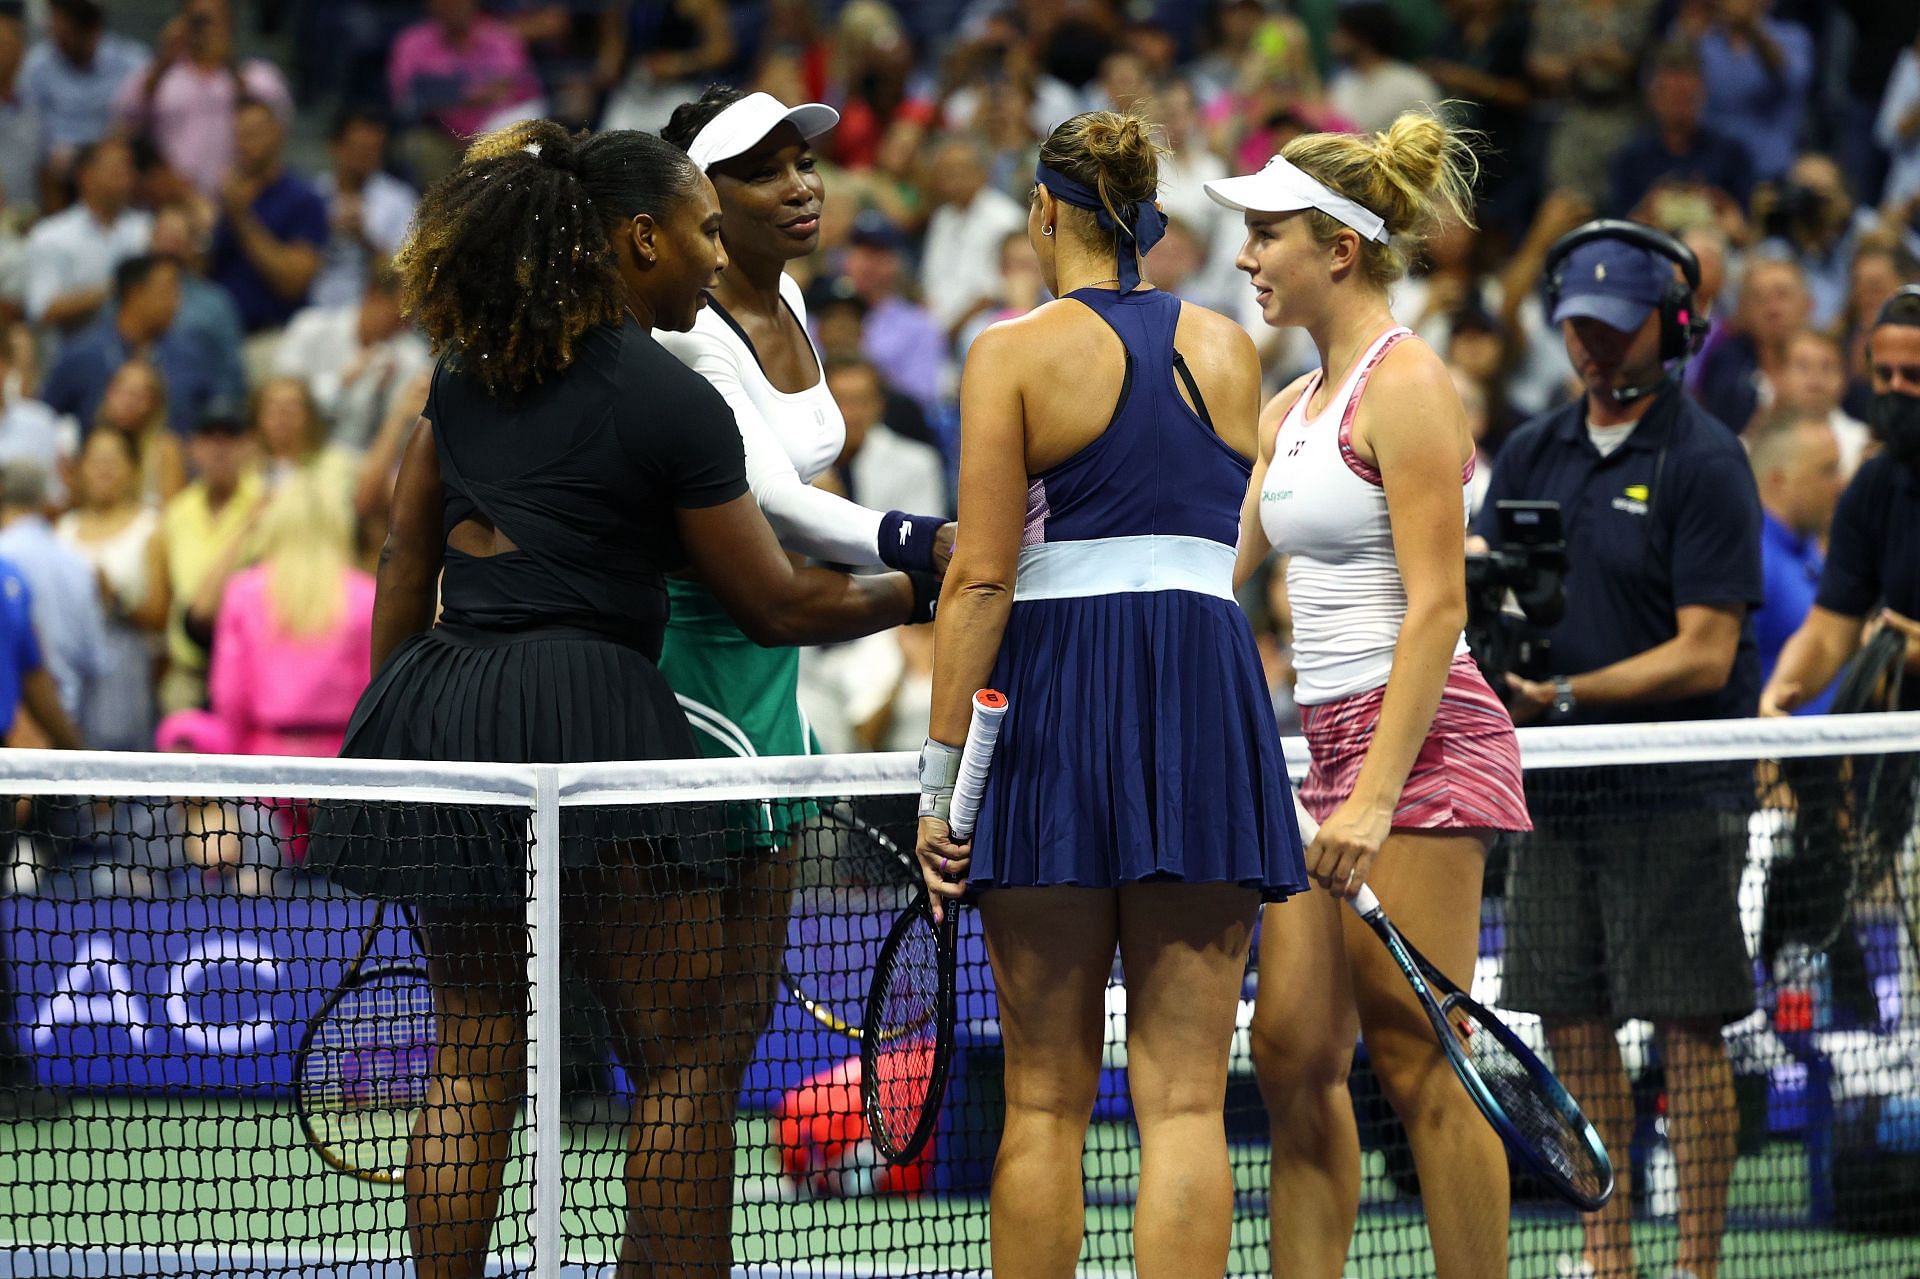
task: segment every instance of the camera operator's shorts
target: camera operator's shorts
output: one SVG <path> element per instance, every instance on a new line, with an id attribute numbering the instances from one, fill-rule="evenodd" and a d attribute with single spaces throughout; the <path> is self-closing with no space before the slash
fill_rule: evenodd
<path id="1" fill-rule="evenodd" d="M 1566 809 L 1545 799 L 1534 806 L 1537 824 L 1532 836 L 1514 842 L 1506 901 L 1503 1006 L 1544 1015 L 1615 1022 L 1625 1019 L 1737 1021 L 1755 1005 L 1755 977 L 1740 921 L 1737 892 L 1749 849 L 1746 812 L 1710 805 L 1691 808 L 1627 803 Z"/>
<path id="2" fill-rule="evenodd" d="M 1454 659 L 1435 717 L 1401 792 L 1392 823 L 1395 829 L 1426 831 L 1526 831 L 1532 828 L 1524 793 L 1517 742 L 1509 713 L 1489 686 L 1470 655 Z M 1332 702 L 1301 707 L 1302 726 L 1313 761 L 1300 790 L 1301 803 L 1317 821 L 1323 821 L 1350 796 L 1373 738 L 1385 692 L 1384 686 Z"/>

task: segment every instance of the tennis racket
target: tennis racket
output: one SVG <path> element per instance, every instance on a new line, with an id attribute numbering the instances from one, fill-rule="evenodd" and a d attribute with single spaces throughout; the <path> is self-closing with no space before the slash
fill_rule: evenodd
<path id="1" fill-rule="evenodd" d="M 946 903 L 943 922 L 935 922 L 925 887 L 888 934 L 877 961 L 862 1020 L 862 1097 L 870 1138 L 881 1155 L 895 1166 L 917 1158 L 934 1130 L 947 1079 L 955 1036 L 957 940 L 960 903 Z M 995 690 L 977 692 L 948 823 L 955 843 L 970 840 L 994 747 L 1008 700 Z"/>
<path id="2" fill-rule="evenodd" d="M 794 1002 L 827 1029 L 858 1041 L 871 976 L 892 924 L 924 889 L 911 857 L 887 832 L 857 817 L 845 803 L 826 807 L 800 831 L 800 875 L 788 924 L 781 982 Z"/>
<path id="3" fill-rule="evenodd" d="M 394 1185 L 404 1180 L 408 1138 L 425 1099 L 437 1037 L 431 989 L 425 968 L 416 963 L 368 963 L 389 911 L 388 902 L 379 903 L 342 982 L 307 1023 L 293 1062 L 296 1106 L 304 1137 L 321 1160 L 336 1171 L 373 1184 Z M 400 907 L 406 928 L 412 930 L 412 916 Z"/>
<path id="4" fill-rule="evenodd" d="M 1595 1211 L 1606 1203 L 1616 1187 L 1613 1167 L 1601 1139 L 1559 1080 L 1502 1020 L 1464 992 L 1405 939 L 1387 917 L 1371 889 L 1363 884 L 1350 904 L 1380 938 L 1415 991 L 1454 1072 L 1487 1120 L 1515 1154 L 1566 1200 L 1585 1211 Z"/>

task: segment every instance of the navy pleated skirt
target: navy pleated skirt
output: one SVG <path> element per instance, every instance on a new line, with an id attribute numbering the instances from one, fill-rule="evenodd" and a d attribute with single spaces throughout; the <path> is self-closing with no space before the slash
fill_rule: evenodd
<path id="1" fill-rule="evenodd" d="M 443 624 L 409 638 L 389 657 L 360 699 L 345 738 L 342 757 L 513 763 L 553 763 L 698 758 L 699 750 L 671 689 L 645 652 L 592 632 L 562 627 L 500 633 Z M 434 804 L 325 802 L 316 804 L 306 866 L 359 895 L 460 908 L 508 907 L 525 900 L 529 809 Z M 726 820 L 717 804 L 700 808 L 634 805 L 561 810 L 561 866 L 595 866 L 642 841 L 656 859 L 724 876 L 726 853 L 716 833 Z"/>
<path id="2" fill-rule="evenodd" d="M 1015 602 L 992 679 L 1009 700 L 976 830 L 970 881 L 975 887 L 1069 885 L 1106 888 L 1141 881 L 1226 882 L 1257 888 L 1265 900 L 1280 900 L 1307 887 L 1301 843 L 1274 714 L 1248 623 L 1233 602 L 1189 591 L 1166 590 Z"/>

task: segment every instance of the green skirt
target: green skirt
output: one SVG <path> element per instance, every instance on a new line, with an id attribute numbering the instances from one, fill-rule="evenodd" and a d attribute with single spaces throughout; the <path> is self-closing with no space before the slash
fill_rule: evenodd
<path id="1" fill-rule="evenodd" d="M 798 701 L 799 649 L 788 647 L 763 647 L 747 637 L 704 584 L 668 580 L 671 611 L 659 666 L 685 713 L 700 751 L 708 758 L 814 755 L 822 752 Z M 819 804 L 809 801 L 782 801 L 740 806 L 727 818 L 727 847 L 736 854 L 775 847 L 787 843 L 794 828 L 819 815 Z"/>

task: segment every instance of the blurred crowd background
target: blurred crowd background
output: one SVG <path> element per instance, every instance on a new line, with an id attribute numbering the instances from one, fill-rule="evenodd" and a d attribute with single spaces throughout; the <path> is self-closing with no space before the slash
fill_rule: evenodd
<path id="1" fill-rule="evenodd" d="M 1085 108 L 1132 108 L 1164 130 L 1167 235 L 1147 263 L 1153 283 L 1247 323 L 1276 389 L 1314 359 L 1304 335 L 1263 329 L 1236 259 L 1242 223 L 1203 195 L 1205 180 L 1256 168 L 1300 131 L 1375 129 L 1424 102 L 1483 133 L 1477 225 L 1448 227 L 1392 296 L 1395 313 L 1448 359 L 1482 446 L 1482 487 L 1511 429 L 1577 389 L 1537 288 L 1546 246 L 1591 215 L 1631 217 L 1677 233 L 1701 258 L 1712 336 L 1684 375 L 1694 395 L 1732 430 L 1770 439 L 1753 454 L 1768 511 L 1812 539 L 1866 449 L 1863 331 L 1890 292 L 1920 275 L 1920 4 L 1870 0 L 902 0 L 251 0 L 0 0 L 0 554 L 32 596 L 32 624 L 63 703 L 87 747 L 332 755 L 366 676 L 371 580 L 399 451 L 424 401 L 431 355 L 402 315 L 386 262 L 405 235 L 418 192 L 448 170 L 476 130 L 542 114 L 585 128 L 660 128 L 673 107 L 718 80 L 836 106 L 843 120 L 821 144 L 827 196 L 821 252 L 801 267 L 813 330 L 849 435 L 833 484 L 876 509 L 951 510 L 958 373 L 980 329 L 1045 300 L 1023 227 L 1036 144 L 1055 123 Z M 917 748 L 924 731 L 932 635 L 919 627 L 807 654 L 804 697 L 827 750 Z M 1247 597 L 1284 724 L 1292 728 L 1287 613 L 1279 582 L 1264 580 Z M 244 886 L 246 851 L 202 843 L 177 874 Z M 10 743 L 48 740 L 23 710 Z"/>

